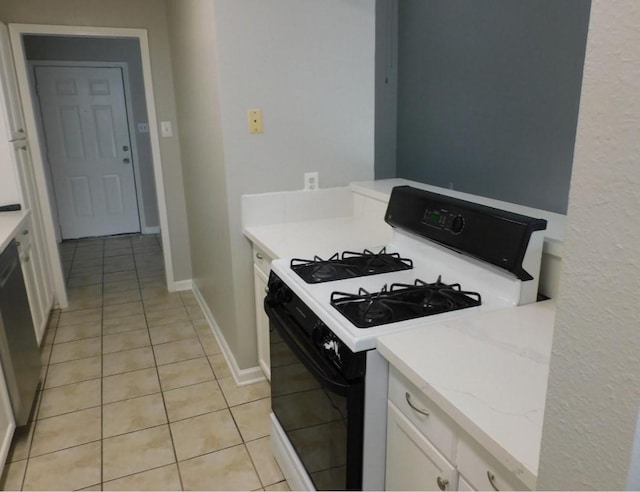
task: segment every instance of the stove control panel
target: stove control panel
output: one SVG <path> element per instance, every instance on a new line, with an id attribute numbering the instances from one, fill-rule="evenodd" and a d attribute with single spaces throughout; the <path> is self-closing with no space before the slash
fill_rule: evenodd
<path id="1" fill-rule="evenodd" d="M 422 219 L 422 224 L 442 230 L 447 231 L 455 235 L 459 234 L 464 230 L 465 220 L 461 214 L 453 213 L 446 209 L 427 208 Z"/>

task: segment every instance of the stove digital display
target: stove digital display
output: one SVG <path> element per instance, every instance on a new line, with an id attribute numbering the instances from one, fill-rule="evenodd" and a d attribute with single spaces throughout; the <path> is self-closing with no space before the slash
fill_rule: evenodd
<path id="1" fill-rule="evenodd" d="M 427 208 L 423 216 L 422 224 L 442 230 L 447 231 L 455 235 L 459 234 L 462 230 L 464 226 L 464 218 L 458 214 L 452 213 L 445 209 L 438 209 Z"/>

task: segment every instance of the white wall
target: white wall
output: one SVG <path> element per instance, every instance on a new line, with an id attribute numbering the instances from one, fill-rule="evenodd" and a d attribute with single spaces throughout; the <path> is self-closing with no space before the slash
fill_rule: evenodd
<path id="1" fill-rule="evenodd" d="M 635 0 L 593 0 L 588 38 L 568 213 L 568 226 L 552 354 L 540 460 L 538 489 L 570 489 L 623 490 L 630 470 L 633 479 L 640 465 L 635 458 L 630 462 L 640 399 L 640 312 L 637 299 L 640 274 L 640 50 L 640 3 Z"/>
<path id="2" fill-rule="evenodd" d="M 236 299 L 252 300 L 251 250 L 241 231 L 240 198 L 242 194 L 302 188 L 304 171 L 319 171 L 321 187 L 345 185 L 352 181 L 372 179 L 374 174 L 374 120 L 375 0 L 325 0 L 321 2 L 306 0 L 215 0 L 215 17 L 219 54 L 222 119 L 224 137 L 231 235 Z M 254 311 L 239 303 L 236 318 L 238 329 L 254 336 Z M 247 111 L 250 107 L 263 109 L 264 134 L 250 135 L 247 129 Z M 237 355 L 241 367 L 255 364 L 256 356 L 246 348 L 239 345 Z"/>
<path id="3" fill-rule="evenodd" d="M 319 171 L 321 187 L 344 185 L 352 181 L 372 179 L 374 143 L 374 74 L 375 0 L 269 0 L 214 0 L 167 0 L 182 140 L 186 190 L 195 280 L 221 329 L 239 367 L 243 369 L 257 366 L 251 251 L 249 241 L 242 235 L 240 219 L 240 198 L 242 194 L 302 188 L 304 171 Z M 247 128 L 247 110 L 262 108 L 265 133 L 250 135 Z"/>

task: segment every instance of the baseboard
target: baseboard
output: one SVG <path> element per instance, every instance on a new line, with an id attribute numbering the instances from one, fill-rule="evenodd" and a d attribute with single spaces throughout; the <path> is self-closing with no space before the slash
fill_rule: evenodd
<path id="1" fill-rule="evenodd" d="M 186 280 L 178 281 L 174 281 L 173 285 L 173 289 L 172 292 L 187 291 L 192 290 L 193 286 L 193 281 L 190 279 Z"/>
<path id="2" fill-rule="evenodd" d="M 159 234 L 160 232 L 160 227 L 158 226 L 154 226 L 148 227 L 150 226 L 146 226 L 142 228 L 142 234 Z"/>
<path id="3" fill-rule="evenodd" d="M 192 282 L 192 290 L 209 324 L 213 333 L 216 338 L 235 381 L 237 385 L 246 385 L 255 383 L 266 380 L 264 374 L 259 366 L 246 369 L 240 369 L 234 356 L 227 343 L 225 338 L 208 306 L 205 301 L 195 282 Z"/>

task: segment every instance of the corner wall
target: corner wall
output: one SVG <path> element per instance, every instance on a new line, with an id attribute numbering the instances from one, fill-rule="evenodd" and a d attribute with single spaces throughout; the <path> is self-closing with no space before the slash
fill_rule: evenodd
<path id="1" fill-rule="evenodd" d="M 240 207 L 242 194 L 302 189 L 304 171 L 319 171 L 321 188 L 373 178 L 374 142 L 374 86 L 375 2 L 368 0 L 325 0 L 318 2 L 291 0 L 216 0 L 212 2 L 197 0 L 167 0 L 179 111 L 195 281 L 205 298 L 241 369 L 257 366 L 251 243 L 242 235 Z M 247 109 L 258 108 L 263 110 L 264 134 L 248 134 Z"/>
<path id="2" fill-rule="evenodd" d="M 538 490 L 612 490 L 637 489 L 639 464 L 636 458 L 630 463 L 640 400 L 640 312 L 637 301 L 640 265 L 640 142 L 638 135 L 640 124 L 640 4 L 635 0 L 594 0 L 592 4 L 568 212 L 568 225 L 563 260 L 564 265 L 558 301 L 541 450 Z"/>

